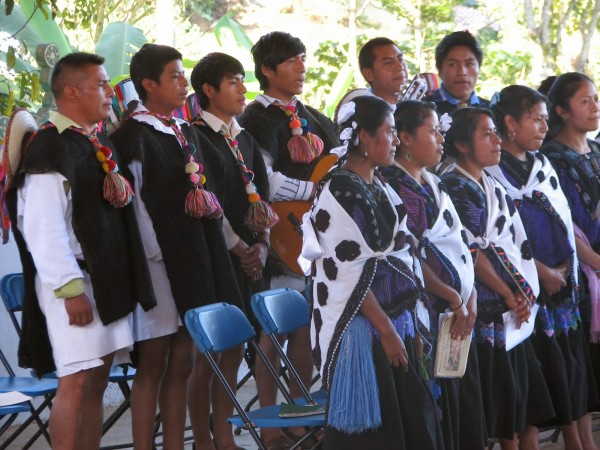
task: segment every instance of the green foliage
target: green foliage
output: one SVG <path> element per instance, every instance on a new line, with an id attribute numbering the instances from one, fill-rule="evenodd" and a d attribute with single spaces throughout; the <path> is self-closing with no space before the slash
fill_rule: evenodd
<path id="1" fill-rule="evenodd" d="M 320 43 L 318 48 L 307 63 L 308 67 L 305 80 L 310 89 L 305 89 L 303 96 L 312 107 L 321 110 L 331 110 L 337 103 L 335 99 L 339 100 L 348 90 L 356 88 L 358 78 L 350 66 L 351 58 L 358 59 L 357 55 L 348 56 L 349 48 L 348 42 L 342 45 L 336 41 L 328 40 Z M 364 35 L 359 35 L 357 39 L 357 47 L 359 48 L 369 39 Z"/>
<path id="2" fill-rule="evenodd" d="M 46 0 L 21 0 L 20 5 L 23 14 L 30 19 L 27 25 L 43 40 L 39 40 L 33 45 L 27 45 L 31 52 L 35 52 L 38 43 L 53 43 L 57 45 L 60 55 L 63 56 L 72 52 L 70 45 L 65 35 L 59 27 L 52 16 L 49 6 L 51 3 Z M 20 39 L 21 33 L 16 37 Z"/>
<path id="3" fill-rule="evenodd" d="M 215 0 L 184 0 L 183 11 L 186 16 L 190 16 L 196 14 L 205 19 L 211 21 L 214 19 Z"/>
<path id="4" fill-rule="evenodd" d="M 517 83 L 521 84 L 526 83 L 527 75 L 531 72 L 532 66 L 532 54 L 522 51 L 509 52 L 502 48 L 502 43 L 497 43 L 486 48 L 485 67 L 481 72 L 479 85 L 483 86 L 478 91 L 485 97 L 489 98 L 494 92 L 499 90 L 508 85 Z"/>
<path id="5" fill-rule="evenodd" d="M 232 19 L 231 14 L 226 14 L 217 21 L 213 29 L 216 38 L 220 46 L 226 48 L 231 45 L 244 49 L 248 51 L 251 49 L 253 44 L 246 34 L 243 29 L 236 21 Z"/>
<path id="6" fill-rule="evenodd" d="M 5 116 L 9 116 L 15 107 L 24 107 L 32 109 L 41 101 L 41 86 L 38 72 L 34 70 L 30 71 L 24 70 L 16 72 L 12 71 L 6 76 L 0 73 L 0 113 Z M 23 62 L 19 63 L 17 58 L 17 64 L 15 68 L 21 64 L 27 64 Z"/>
<path id="7" fill-rule="evenodd" d="M 87 39 L 83 39 L 84 47 L 90 47 L 98 41 L 108 22 L 126 22 L 133 26 L 145 17 L 154 13 L 155 9 L 155 2 L 143 0 L 130 0 L 126 1 L 118 0 L 70 0 L 69 7 L 60 11 L 59 17 L 63 26 L 68 30 L 73 30 L 82 33 L 88 33 Z"/>
<path id="8" fill-rule="evenodd" d="M 100 37 L 94 52 L 102 56 L 106 59 L 104 66 L 108 74 L 111 79 L 129 73 L 129 65 L 131 58 L 147 40 L 145 36 L 141 30 L 126 23 L 122 22 L 113 22 L 107 25 Z"/>
<path id="9" fill-rule="evenodd" d="M 250 50 L 253 44 L 240 25 L 232 18 L 230 14 L 226 14 L 219 19 L 214 25 L 212 29 L 219 45 L 225 52 L 233 56 L 239 60 L 244 68 L 245 72 L 245 84 L 248 91 L 246 95 L 248 99 L 253 99 L 260 91 L 260 87 L 254 72 L 254 64 L 250 54 Z"/>

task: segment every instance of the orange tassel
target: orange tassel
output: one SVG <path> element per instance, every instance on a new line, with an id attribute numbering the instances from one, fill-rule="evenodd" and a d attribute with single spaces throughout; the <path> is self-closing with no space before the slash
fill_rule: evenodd
<path id="1" fill-rule="evenodd" d="M 292 136 L 288 142 L 287 146 L 292 162 L 307 164 L 311 162 L 323 153 L 324 146 L 323 141 L 316 135 L 310 132 L 309 132 L 299 136 Z"/>
<path id="2" fill-rule="evenodd" d="M 251 203 L 245 215 L 244 224 L 248 229 L 254 232 L 263 232 L 271 228 L 279 221 L 279 217 L 269 204 L 262 200 Z"/>
<path id="3" fill-rule="evenodd" d="M 130 203 L 135 194 L 129 181 L 119 174 L 115 172 L 108 172 L 104 179 L 103 188 L 103 196 L 113 207 L 118 208 L 124 207 Z"/>
<path id="4" fill-rule="evenodd" d="M 216 196 L 211 192 L 201 188 L 196 187 L 190 191 L 185 200 L 185 212 L 191 216 L 197 218 L 218 218 L 222 216 L 223 211 Z"/>

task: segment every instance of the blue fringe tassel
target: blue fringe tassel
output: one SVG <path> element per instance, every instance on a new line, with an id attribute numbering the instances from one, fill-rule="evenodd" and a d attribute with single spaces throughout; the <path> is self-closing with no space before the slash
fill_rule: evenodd
<path id="1" fill-rule="evenodd" d="M 329 404 L 328 425 L 346 433 L 358 433 L 378 428 L 382 425 L 380 404 L 372 351 L 372 336 L 365 318 L 357 316 L 350 323 L 343 337 L 338 357 L 330 394 L 330 399 L 336 399 Z"/>

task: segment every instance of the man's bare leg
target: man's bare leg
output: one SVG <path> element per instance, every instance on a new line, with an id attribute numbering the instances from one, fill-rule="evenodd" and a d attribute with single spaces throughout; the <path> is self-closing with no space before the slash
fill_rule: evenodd
<path id="1" fill-rule="evenodd" d="M 194 437 L 195 449 L 215 450 L 210 429 L 210 405 L 213 371 L 206 357 L 197 350 L 195 350 L 195 359 L 193 368 L 189 379 L 188 398 L 188 409 Z M 217 363 L 219 362 L 220 354 L 213 355 Z"/>
<path id="2" fill-rule="evenodd" d="M 137 368 L 131 391 L 131 411 L 133 442 L 135 450 L 151 450 L 153 446 L 153 440 L 154 426 L 161 381 L 165 373 L 171 340 L 171 335 L 161 337 L 138 342 L 138 361 Z"/>
<path id="3" fill-rule="evenodd" d="M 83 436 L 81 432 L 83 423 L 84 409 L 88 410 L 92 417 L 98 415 L 99 405 L 91 404 L 90 393 L 94 369 L 89 369 L 58 378 L 58 387 L 51 411 L 49 422 L 50 434 L 53 450 L 79 450 L 84 449 L 82 440 Z M 102 427 L 102 416 L 100 415 L 100 425 L 94 424 L 87 424 L 95 430 Z M 112 354 L 104 358 L 112 360 Z M 98 434 L 97 430 L 90 434 Z"/>
<path id="4" fill-rule="evenodd" d="M 81 450 L 97 450 L 100 445 L 103 424 L 104 406 L 103 401 L 106 388 L 108 384 L 110 372 L 114 356 L 114 352 L 102 358 L 104 364 L 91 370 L 91 375 L 87 392 L 83 400 L 79 441 Z"/>
<path id="5" fill-rule="evenodd" d="M 214 442 L 216 450 L 235 450 L 239 448 L 236 444 L 233 436 L 232 425 L 228 423 L 227 419 L 232 415 L 234 407 L 232 402 L 227 392 L 217 378 L 213 378 L 212 391 L 213 430 Z M 238 347 L 222 353 L 220 358 L 219 367 L 233 391 L 236 392 L 237 376 L 243 353 L 243 347 Z"/>
<path id="6" fill-rule="evenodd" d="M 299 375 L 301 380 L 308 390 L 310 390 L 314 366 L 313 366 L 310 338 L 310 328 L 307 326 L 300 329 L 288 336 L 288 344 L 287 351 L 289 359 Z M 293 398 L 302 396 L 302 391 L 293 380 L 290 387 Z"/>
<path id="7" fill-rule="evenodd" d="M 161 384 L 159 396 L 159 404 L 162 418 L 163 436 L 163 448 L 170 450 L 184 450 L 184 434 L 187 409 L 187 383 L 192 367 L 192 351 L 193 341 L 182 326 L 179 331 L 171 336 L 171 343 L 167 369 Z"/>
<path id="8" fill-rule="evenodd" d="M 255 377 L 259 399 L 261 407 L 273 405 L 276 403 L 277 395 L 277 386 L 275 381 L 258 355 L 255 360 Z M 259 341 L 259 345 L 268 360 L 275 369 L 279 371 L 280 364 L 279 357 L 275 348 L 268 335 L 261 331 Z M 267 443 L 276 439 L 285 439 L 282 432 L 279 428 L 263 428 L 260 430 L 263 440 Z"/>

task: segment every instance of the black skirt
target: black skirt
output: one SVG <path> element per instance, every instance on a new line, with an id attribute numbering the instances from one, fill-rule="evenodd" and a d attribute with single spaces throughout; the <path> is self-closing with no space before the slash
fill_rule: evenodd
<path id="1" fill-rule="evenodd" d="M 556 415 L 554 419 L 537 424 L 539 427 L 543 427 L 567 425 L 583 416 L 587 411 L 589 406 L 588 381 L 588 373 L 590 369 L 590 364 L 587 346 L 585 342 L 584 330 L 581 325 L 575 330 L 570 329 L 568 333 L 561 333 L 557 336 L 549 337 L 544 332 L 539 332 L 531 338 L 537 357 L 541 364 L 544 377 L 550 393 Z"/>
<path id="2" fill-rule="evenodd" d="M 345 433 L 326 425 L 324 439 L 324 450 L 331 450 L 412 450 L 416 449 L 445 450 L 440 426 L 436 413 L 433 399 L 425 382 L 419 374 L 420 368 L 416 366 L 417 356 L 413 338 L 407 336 L 404 341 L 409 357 L 409 370 L 405 373 L 403 368 L 392 368 L 378 339 L 373 339 L 373 355 L 381 409 L 382 425 L 377 430 L 353 434 Z M 329 398 L 329 402 L 336 400 Z"/>
<path id="3" fill-rule="evenodd" d="M 489 437 L 494 438 L 513 439 L 515 433 L 524 431 L 527 426 L 537 424 L 552 419 L 555 415 L 551 398 L 542 373 L 542 368 L 536 356 L 530 338 L 526 340 L 508 352 L 504 348 L 494 347 L 488 342 L 482 342 L 477 345 L 480 369 L 480 373 L 487 428 Z"/>
<path id="4" fill-rule="evenodd" d="M 438 401 L 441 412 L 443 436 L 446 450 L 482 450 L 487 444 L 487 436 L 478 360 L 476 345 L 473 340 L 469 353 L 465 375 L 459 379 L 436 379 L 442 391 Z"/>

